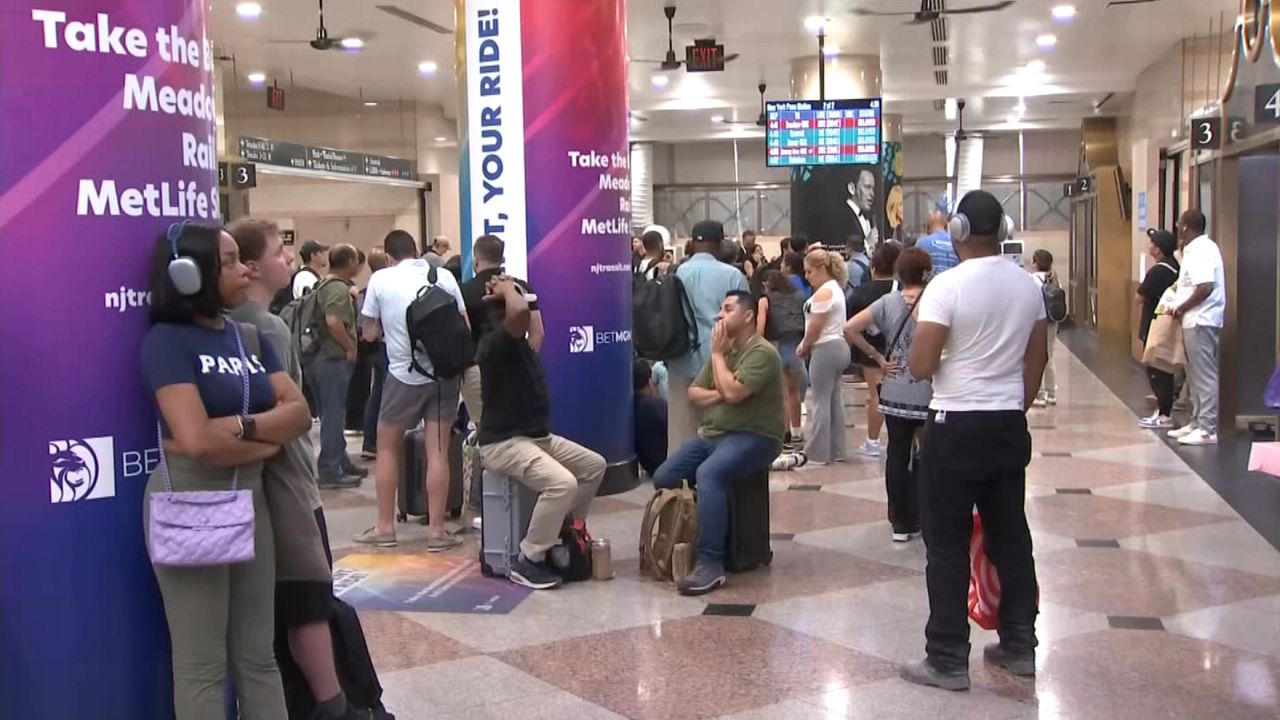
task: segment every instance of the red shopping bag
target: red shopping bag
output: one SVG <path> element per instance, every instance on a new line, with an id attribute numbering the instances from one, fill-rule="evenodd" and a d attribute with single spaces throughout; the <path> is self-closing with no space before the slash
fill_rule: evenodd
<path id="1" fill-rule="evenodd" d="M 999 623 L 998 611 L 1000 599 L 1000 587 L 996 568 L 985 553 L 985 541 L 980 516 L 975 512 L 973 516 L 973 530 L 969 549 L 971 569 L 968 597 L 969 617 L 982 628 L 989 630 L 997 630 Z"/>
<path id="2" fill-rule="evenodd" d="M 971 568 L 968 598 L 969 617 L 980 627 L 987 630 L 997 630 L 999 626 L 999 608 L 1001 593 L 996 567 L 987 555 L 985 549 L 985 539 L 980 516 L 976 511 L 973 516 L 973 531 L 970 544 L 970 558 Z M 1038 607 L 1038 586 L 1036 592 L 1036 602 Z"/>

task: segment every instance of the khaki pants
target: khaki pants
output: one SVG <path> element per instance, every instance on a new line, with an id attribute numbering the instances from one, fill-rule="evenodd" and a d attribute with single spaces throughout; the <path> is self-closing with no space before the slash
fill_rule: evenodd
<path id="1" fill-rule="evenodd" d="M 689 401 L 688 392 L 693 379 L 671 370 L 668 375 L 668 459 L 688 441 L 698 436 L 698 430 L 701 420 L 701 411 Z"/>
<path id="2" fill-rule="evenodd" d="M 481 374 L 478 365 L 473 365 L 465 370 L 462 381 L 461 388 L 462 399 L 466 406 L 469 417 L 474 426 L 479 429 L 483 408 Z"/>
<path id="3" fill-rule="evenodd" d="M 506 475 L 538 493 L 529 528 L 519 548 L 525 557 L 536 562 L 542 562 L 547 551 L 557 543 L 565 518 L 571 514 L 576 518 L 585 518 L 606 470 L 606 462 L 599 454 L 558 436 L 550 435 L 543 438 L 516 437 L 479 448 L 484 469 Z"/>

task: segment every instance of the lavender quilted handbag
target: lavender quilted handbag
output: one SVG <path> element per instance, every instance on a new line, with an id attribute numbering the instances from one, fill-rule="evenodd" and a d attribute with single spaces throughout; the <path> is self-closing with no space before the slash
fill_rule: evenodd
<path id="1" fill-rule="evenodd" d="M 223 491 L 199 491 L 173 492 L 159 424 L 157 421 L 157 434 L 160 440 L 161 468 L 165 492 L 154 492 L 150 498 L 149 535 L 149 555 L 154 565 L 190 567 L 226 565 L 251 561 L 254 557 L 254 512 L 252 491 L 237 489 L 238 470 L 234 472 L 230 490 Z M 234 333 L 241 359 L 243 395 L 242 412 L 247 414 L 249 406 L 249 367 L 238 325 L 228 319 Z"/>

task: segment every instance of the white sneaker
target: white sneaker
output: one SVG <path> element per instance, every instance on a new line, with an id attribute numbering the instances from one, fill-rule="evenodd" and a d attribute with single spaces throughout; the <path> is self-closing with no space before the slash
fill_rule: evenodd
<path id="1" fill-rule="evenodd" d="M 875 458 L 879 458 L 881 453 L 881 449 L 877 440 L 867 439 L 862 446 L 857 449 L 857 452 L 864 457 Z"/>
<path id="2" fill-rule="evenodd" d="M 1057 406 L 1057 400 L 1056 395 L 1049 395 L 1046 397 L 1046 401 L 1049 406 Z"/>
<path id="3" fill-rule="evenodd" d="M 1048 403 L 1046 399 L 1042 396 L 1037 396 L 1033 402 L 1033 406 L 1040 408 L 1046 407 Z"/>
<path id="4" fill-rule="evenodd" d="M 900 533 L 894 532 L 892 535 L 892 541 L 896 543 L 906 543 L 913 539 L 918 533 Z"/>
<path id="5" fill-rule="evenodd" d="M 1190 424 L 1170 431 L 1166 435 L 1171 438 L 1179 439 L 1198 430 L 1198 428 L 1193 424 Z"/>
<path id="6" fill-rule="evenodd" d="M 1208 445 L 1213 445 L 1217 443 L 1217 434 L 1198 429 L 1193 432 L 1178 438 L 1178 442 L 1183 445 L 1193 446 Z"/>
<path id="7" fill-rule="evenodd" d="M 1173 427 L 1173 422 L 1171 418 L 1166 416 L 1162 416 L 1157 413 L 1147 417 L 1141 418 L 1139 422 L 1140 426 L 1147 429 L 1161 429 Z"/>

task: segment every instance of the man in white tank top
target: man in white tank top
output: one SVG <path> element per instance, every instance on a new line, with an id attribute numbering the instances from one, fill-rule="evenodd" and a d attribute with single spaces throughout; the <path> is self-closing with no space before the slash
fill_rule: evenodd
<path id="1" fill-rule="evenodd" d="M 973 511 L 976 505 L 984 528 L 987 553 L 997 569 L 1001 590 L 999 643 L 986 647 L 985 660 L 1022 677 L 1035 675 L 1036 582 L 1030 533 L 1024 509 L 1026 468 L 1032 452 L 1025 412 L 1038 392 L 1047 357 L 1047 331 L 1042 293 L 1034 279 L 998 253 L 1007 222 L 999 202 L 989 193 L 974 190 L 963 198 L 949 228 L 961 264 L 932 280 L 921 297 L 910 359 L 910 374 L 919 379 L 932 377 L 934 390 L 921 453 L 920 494 L 922 526 L 927 550 L 926 579 L 930 603 L 925 660 L 902 668 L 902 677 L 910 682 L 953 690 L 968 689 L 969 628 L 967 603 Z"/>

